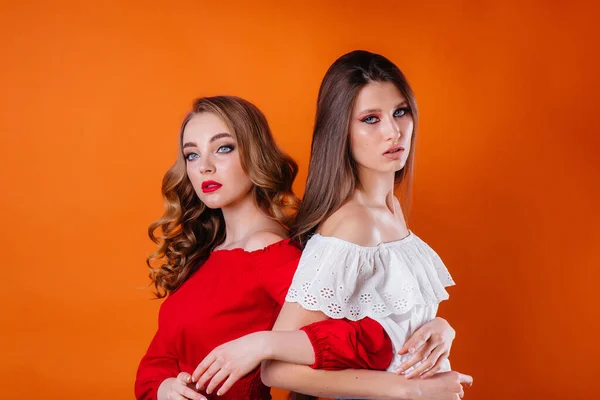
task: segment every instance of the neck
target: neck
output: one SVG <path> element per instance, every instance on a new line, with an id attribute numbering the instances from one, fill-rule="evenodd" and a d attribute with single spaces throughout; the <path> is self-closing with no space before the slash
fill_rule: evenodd
<path id="1" fill-rule="evenodd" d="M 359 184 L 356 190 L 356 194 L 360 197 L 361 202 L 367 206 L 376 207 L 386 207 L 395 214 L 400 210 L 395 210 L 394 201 L 394 186 L 395 172 L 389 172 L 383 173 L 363 168 L 359 168 L 358 175 Z"/>
<path id="2" fill-rule="evenodd" d="M 221 209 L 224 218 L 226 231 L 226 238 L 223 245 L 227 246 L 229 244 L 239 242 L 253 233 L 262 225 L 264 225 L 264 220 L 268 218 L 255 202 L 251 191 L 248 194 L 239 200 L 222 208 Z"/>

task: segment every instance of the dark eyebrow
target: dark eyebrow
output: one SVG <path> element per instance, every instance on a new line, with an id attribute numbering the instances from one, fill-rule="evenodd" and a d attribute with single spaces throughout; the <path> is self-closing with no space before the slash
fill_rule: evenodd
<path id="1" fill-rule="evenodd" d="M 232 136 L 228 133 L 218 133 L 210 139 L 210 143 L 211 143 L 217 140 L 225 137 L 229 137 L 232 138 Z"/>
<path id="2" fill-rule="evenodd" d="M 381 112 L 381 109 L 369 109 L 359 112 L 359 115 L 371 113 Z M 402 101 L 402 102 L 398 104 L 395 108 L 399 108 L 404 106 L 408 106 L 407 101 Z"/>
<path id="3" fill-rule="evenodd" d="M 211 143 L 219 139 L 227 137 L 233 137 L 228 133 L 219 133 L 215 135 L 210 139 L 210 143 Z M 192 142 L 188 142 L 183 145 L 183 149 L 190 147 L 197 147 L 196 143 Z"/>

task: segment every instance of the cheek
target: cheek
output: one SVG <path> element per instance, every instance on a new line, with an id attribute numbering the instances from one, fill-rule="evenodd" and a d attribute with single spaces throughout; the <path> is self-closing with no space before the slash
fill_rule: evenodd
<path id="1" fill-rule="evenodd" d="M 196 168 L 194 168 L 192 164 L 187 164 L 186 167 L 186 173 L 188 178 L 192 184 L 192 185 L 196 190 L 200 188 L 202 180 Z"/>
<path id="2" fill-rule="evenodd" d="M 352 132 L 351 139 L 351 147 L 352 153 L 356 161 L 360 162 L 365 161 L 373 157 L 372 153 L 376 148 L 376 135 L 368 129 L 358 129 Z"/>
<path id="3" fill-rule="evenodd" d="M 240 189 L 248 185 L 250 181 L 250 179 L 246 172 L 242 169 L 241 163 L 238 157 L 232 157 L 226 161 L 222 167 L 222 172 L 226 174 L 227 178 L 234 184 L 236 189 Z"/>
<path id="4" fill-rule="evenodd" d="M 406 142 L 410 142 L 411 139 L 413 134 L 414 128 L 414 124 L 412 120 L 413 119 L 407 119 L 403 121 L 404 123 L 402 127 L 401 128 L 401 132 L 406 132 Z"/>

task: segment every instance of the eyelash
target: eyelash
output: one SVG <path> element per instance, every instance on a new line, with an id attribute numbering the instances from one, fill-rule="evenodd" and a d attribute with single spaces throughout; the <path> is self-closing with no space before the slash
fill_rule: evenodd
<path id="1" fill-rule="evenodd" d="M 190 153 L 186 155 L 184 155 L 186 161 L 189 162 L 194 160 L 192 159 L 196 159 L 199 158 L 199 155 L 196 153 Z M 193 158 L 192 157 L 192 156 L 198 156 Z"/>
<path id="2" fill-rule="evenodd" d="M 224 146 L 220 146 L 217 150 L 217 153 L 229 153 L 234 150 L 235 147 L 232 145 L 222 145 Z M 223 152 L 219 151 L 224 148 L 225 148 L 229 150 L 225 152 Z"/>
<path id="3" fill-rule="evenodd" d="M 379 120 L 376 116 L 372 115 L 370 115 L 365 117 L 360 121 L 369 124 L 374 124 L 377 122 L 379 122 Z M 395 115 L 398 111 L 402 111 L 403 113 L 402 115 L 396 116 L 399 118 L 404 116 L 409 113 L 410 113 L 410 109 L 407 107 L 403 107 L 398 109 L 394 112 Z M 376 121 L 370 122 L 366 122 L 371 118 L 374 118 L 378 120 Z"/>
<path id="4" fill-rule="evenodd" d="M 233 151 L 236 148 L 232 145 L 222 145 L 224 146 L 220 146 L 217 150 L 217 153 L 223 154 L 227 154 Z M 196 153 L 193 152 L 186 155 L 184 155 L 185 160 L 189 162 L 194 161 L 192 160 L 197 159 L 201 157 Z M 221 149 L 227 149 L 227 151 L 221 151 Z M 191 157 L 194 156 L 196 157 Z"/>

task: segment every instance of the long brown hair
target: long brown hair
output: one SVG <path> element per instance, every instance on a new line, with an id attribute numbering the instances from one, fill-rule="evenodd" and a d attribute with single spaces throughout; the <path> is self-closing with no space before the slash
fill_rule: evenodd
<path id="1" fill-rule="evenodd" d="M 357 169 L 351 151 L 349 133 L 350 120 L 356 97 L 362 88 L 371 82 L 392 82 L 406 99 L 414 122 L 411 150 L 404 168 L 395 173 L 395 184 L 404 187 L 401 199 L 405 208 L 410 194 L 414 164 L 414 147 L 418 122 L 418 114 L 416 100 L 410 85 L 399 68 L 384 56 L 361 50 L 357 50 L 346 54 L 336 60 L 326 72 L 319 91 L 307 181 L 304 196 L 292 229 L 293 237 L 303 244 L 322 222 L 343 205 L 353 193 L 358 181 Z"/>
<path id="2" fill-rule="evenodd" d="M 298 167 L 295 161 L 281 151 L 275 143 L 266 118 L 258 108 L 246 100 L 232 96 L 203 97 L 194 101 L 192 109 L 185 118 L 181 126 L 179 136 L 179 152 L 176 163 L 165 173 L 162 184 L 162 191 L 165 207 L 164 216 L 149 226 L 148 233 L 152 241 L 159 245 L 159 249 L 147 258 L 147 263 L 150 270 L 150 278 L 155 286 L 157 298 L 162 298 L 176 290 L 208 259 L 211 251 L 225 240 L 225 223 L 220 209 L 211 209 L 199 200 L 187 175 L 186 164 L 182 147 L 183 134 L 186 126 L 193 116 L 206 112 L 215 114 L 223 120 L 238 143 L 241 165 L 253 184 L 252 193 L 257 205 L 284 226 L 288 228 L 297 209 L 299 200 L 292 191 L 292 184 L 297 174 Z M 153 262 L 159 262 L 159 267 L 152 267 Z M 158 237 L 156 232 L 160 227 L 160 233 Z"/>

